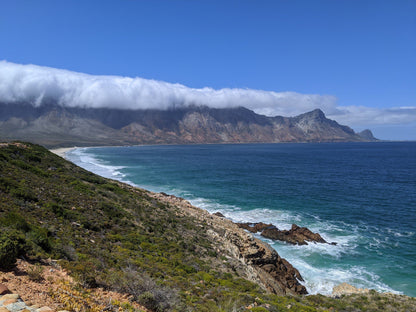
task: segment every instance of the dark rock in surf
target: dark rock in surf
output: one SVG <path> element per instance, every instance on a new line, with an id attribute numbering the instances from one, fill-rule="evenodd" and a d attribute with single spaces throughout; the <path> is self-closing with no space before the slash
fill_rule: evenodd
<path id="1" fill-rule="evenodd" d="M 310 242 L 319 243 L 328 243 L 318 233 L 314 233 L 305 227 L 300 227 L 296 224 L 292 224 L 292 228 L 289 230 L 280 230 L 272 224 L 268 224 L 261 222 L 257 223 L 236 223 L 237 226 L 248 231 L 252 233 L 258 233 L 260 232 L 263 237 L 271 239 L 276 240 L 284 241 L 291 244 L 306 245 Z M 331 245 L 335 245 L 338 243 L 332 242 Z"/>
<path id="2" fill-rule="evenodd" d="M 223 218 L 225 218 L 225 217 L 222 213 L 218 212 L 214 212 L 216 213 L 213 213 L 213 215 Z"/>
<path id="3" fill-rule="evenodd" d="M 280 230 L 275 227 L 270 227 L 263 230 L 261 234 L 264 237 L 276 240 L 284 241 L 290 243 L 290 244 L 307 245 L 307 242 L 323 243 L 327 243 L 318 233 L 314 233 L 305 227 L 300 227 L 296 224 L 292 224 L 292 228 L 289 230 Z"/>
<path id="4" fill-rule="evenodd" d="M 239 227 L 249 231 L 252 233 L 254 233 L 261 232 L 267 228 L 270 228 L 275 226 L 272 224 L 266 224 L 262 222 L 258 222 L 260 223 L 236 223 Z"/>

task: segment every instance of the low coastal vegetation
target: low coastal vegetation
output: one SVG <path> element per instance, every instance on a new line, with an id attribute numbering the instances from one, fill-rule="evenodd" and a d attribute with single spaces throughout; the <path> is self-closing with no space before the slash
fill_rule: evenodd
<path id="1" fill-rule="evenodd" d="M 228 256 L 219 253 L 207 231 L 210 226 L 189 216 L 178 213 L 178 207 L 156 199 L 147 191 L 97 176 L 53 154 L 41 146 L 17 142 L 13 143 L 0 143 L 0 270 L 11 270 L 16 264 L 16 259 L 23 258 L 35 264 L 47 259 L 54 259 L 77 281 L 76 285 L 63 285 L 60 292 L 53 293 L 54 299 L 63 301 L 62 306 L 73 311 L 92 311 L 99 308 L 93 304 L 94 300 L 88 294 L 91 289 L 102 288 L 128 294 L 130 302 L 137 302 L 151 311 L 274 311 L 416 311 L 416 300 L 405 296 L 381 294 L 373 291 L 367 294 L 351 295 L 332 298 L 320 295 L 302 296 L 279 296 L 268 293 L 258 285 L 240 276 L 230 263 Z M 42 269 L 35 265 L 30 273 L 30 279 L 42 282 Z M 114 304 L 114 311 L 135 311 L 133 304 Z M 74 302 L 76 298 L 85 298 L 85 302 L 68 304 L 68 293 Z"/>

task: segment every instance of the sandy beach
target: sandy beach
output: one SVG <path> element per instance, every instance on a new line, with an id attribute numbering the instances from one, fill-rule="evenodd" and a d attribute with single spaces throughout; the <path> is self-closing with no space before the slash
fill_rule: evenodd
<path id="1" fill-rule="evenodd" d="M 50 149 L 50 151 L 61 157 L 65 158 L 65 154 L 70 151 L 78 147 L 69 147 L 67 148 L 62 148 Z"/>

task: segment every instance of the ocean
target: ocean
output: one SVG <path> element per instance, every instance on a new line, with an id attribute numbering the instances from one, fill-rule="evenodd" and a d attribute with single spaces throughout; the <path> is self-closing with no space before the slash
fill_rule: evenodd
<path id="1" fill-rule="evenodd" d="M 304 284 L 310 293 L 330 294 L 333 287 L 343 282 L 362 288 L 369 288 L 384 292 L 393 292 L 416 297 L 416 142 L 379 142 L 373 143 L 269 144 L 188 145 L 142 146 L 91 148 L 79 148 L 66 153 L 66 159 L 102 176 L 119 180 L 156 192 L 163 192 L 185 198 L 194 205 L 212 212 L 220 212 L 234 221 L 272 223 L 280 229 L 289 229 L 293 223 L 319 233 L 324 239 L 337 245 L 311 243 L 305 246 L 295 246 L 258 237 L 268 242 L 282 256 L 297 268 L 305 280 Z"/>

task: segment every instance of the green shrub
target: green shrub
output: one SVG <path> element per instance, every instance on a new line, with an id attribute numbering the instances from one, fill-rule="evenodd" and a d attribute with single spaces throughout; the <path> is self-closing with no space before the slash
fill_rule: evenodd
<path id="1" fill-rule="evenodd" d="M 101 204 L 101 208 L 108 217 L 112 219 L 117 219 L 122 217 L 123 216 L 122 211 L 122 209 L 116 205 L 108 203 L 109 202 L 104 202 L 102 203 Z"/>
<path id="2" fill-rule="evenodd" d="M 37 263 L 36 265 L 32 266 L 29 267 L 27 272 L 28 274 L 29 279 L 36 282 L 40 282 L 44 279 L 43 276 L 43 267 L 39 264 Z"/>
<path id="3" fill-rule="evenodd" d="M 70 185 L 76 190 L 82 193 L 87 194 L 92 194 L 92 193 L 89 186 L 83 182 L 79 180 L 76 180 L 70 183 Z"/>
<path id="4" fill-rule="evenodd" d="M 43 250 L 48 252 L 51 250 L 51 246 L 48 235 L 48 231 L 46 230 L 47 229 L 34 227 L 32 231 L 30 231 L 27 235 L 27 240 L 42 248 Z"/>
<path id="5" fill-rule="evenodd" d="M 127 192 L 121 188 L 117 185 L 116 184 L 104 183 L 106 184 L 102 184 L 101 187 L 107 190 L 115 193 L 119 195 L 124 194 Z"/>
<path id="6" fill-rule="evenodd" d="M 118 291 L 126 292 L 132 295 L 134 300 L 136 300 L 147 308 L 153 311 L 171 311 L 179 304 L 179 298 L 177 292 L 171 288 L 156 284 L 156 282 L 145 273 L 139 273 L 133 268 L 129 267 L 129 268 L 124 269 L 122 274 L 114 275 L 114 279 L 112 283 Z"/>
<path id="7" fill-rule="evenodd" d="M 3 236 L 0 236 L 0 269 L 4 269 L 7 270 L 11 269 L 15 266 L 16 262 L 16 259 L 18 255 L 19 251 L 18 241 L 17 240 L 12 238 L 5 235 L 1 235 Z"/>
<path id="8" fill-rule="evenodd" d="M 29 171 L 39 176 L 46 177 L 48 177 L 49 174 L 38 167 L 35 167 L 31 165 L 27 162 L 20 160 L 12 160 L 11 162 L 17 166 L 18 167 L 24 170 Z"/>
<path id="9" fill-rule="evenodd" d="M 143 305 L 144 306 L 152 310 L 156 310 L 158 303 L 155 299 L 155 296 L 150 291 L 146 291 L 138 296 L 137 301 Z"/>
<path id="10" fill-rule="evenodd" d="M 10 190 L 10 194 L 15 197 L 19 198 L 25 201 L 39 202 L 38 201 L 38 199 L 36 195 L 31 190 L 21 187 L 18 188 Z"/>
<path id="11" fill-rule="evenodd" d="M 50 210 L 56 214 L 58 216 L 64 217 L 64 209 L 62 205 L 58 205 L 58 204 L 53 202 L 49 202 L 46 204 L 46 208 Z"/>
<path id="12" fill-rule="evenodd" d="M 66 262 L 65 267 L 70 270 L 72 274 L 81 286 L 90 288 L 93 287 L 97 287 L 98 285 L 96 277 L 97 277 L 97 266 L 92 261 L 88 261 L 72 262 Z M 78 255 L 80 258 L 84 255 Z"/>
<path id="13" fill-rule="evenodd" d="M 263 307 L 253 307 L 253 308 L 249 310 L 252 312 L 269 312 L 269 310 Z"/>
<path id="14" fill-rule="evenodd" d="M 4 216 L 5 217 L 0 218 L 0 224 L 3 226 L 10 227 L 23 232 L 27 232 L 31 229 L 28 223 L 25 218 L 18 213 L 14 211 L 11 211 Z"/>
<path id="15" fill-rule="evenodd" d="M 0 190 L 6 191 L 7 192 L 12 189 L 20 187 L 19 186 L 19 184 L 13 179 L 6 177 L 0 177 Z"/>

